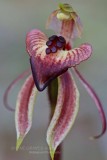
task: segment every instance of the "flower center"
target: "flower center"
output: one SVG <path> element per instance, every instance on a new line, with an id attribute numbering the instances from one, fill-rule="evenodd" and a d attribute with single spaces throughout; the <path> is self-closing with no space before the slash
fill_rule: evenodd
<path id="1" fill-rule="evenodd" d="M 66 42 L 64 38 L 61 36 L 57 37 L 59 36 L 54 35 L 50 37 L 49 36 L 49 40 L 46 42 L 46 46 L 47 44 L 48 48 L 46 48 L 46 54 L 55 53 L 59 50 L 64 49 L 65 49 Z"/>

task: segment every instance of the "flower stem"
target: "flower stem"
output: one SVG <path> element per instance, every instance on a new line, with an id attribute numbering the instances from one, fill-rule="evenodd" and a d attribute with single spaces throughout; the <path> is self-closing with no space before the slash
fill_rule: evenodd
<path id="1" fill-rule="evenodd" d="M 50 121 L 52 119 L 54 112 L 57 100 L 58 88 L 58 80 L 56 79 L 52 81 L 48 86 L 48 94 L 50 105 Z M 55 153 L 54 160 L 61 160 L 62 158 L 62 145 L 59 145 Z"/>

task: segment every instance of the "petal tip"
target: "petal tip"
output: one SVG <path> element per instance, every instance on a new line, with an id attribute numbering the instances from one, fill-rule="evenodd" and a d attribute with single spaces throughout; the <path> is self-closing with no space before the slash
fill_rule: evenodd
<path id="1" fill-rule="evenodd" d="M 88 138 L 92 141 L 93 141 L 98 139 L 102 137 L 102 135 L 97 135 L 99 136 L 92 136 Z"/>
<path id="2" fill-rule="evenodd" d="M 51 159 L 52 160 L 54 160 L 55 150 L 52 146 L 49 146 L 50 153 Z"/>
<path id="3" fill-rule="evenodd" d="M 89 140 L 93 141 L 101 137 L 102 136 L 92 136 L 94 137 L 89 137 Z"/>
<path id="4" fill-rule="evenodd" d="M 23 141 L 24 137 L 23 136 L 19 136 L 17 139 L 16 146 L 16 151 L 18 151 Z"/>

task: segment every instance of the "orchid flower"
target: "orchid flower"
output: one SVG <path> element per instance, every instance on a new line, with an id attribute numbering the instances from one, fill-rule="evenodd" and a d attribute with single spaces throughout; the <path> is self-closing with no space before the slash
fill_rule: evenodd
<path id="1" fill-rule="evenodd" d="M 79 37 L 82 31 L 82 27 L 79 16 L 77 14 L 70 5 L 66 4 L 60 4 L 58 9 L 53 12 L 49 17 L 47 24 L 47 28 L 51 28 L 55 31 L 55 35 L 53 35 L 48 38 L 43 32 L 38 29 L 31 30 L 26 37 L 26 47 L 30 58 L 30 62 L 32 73 L 26 80 L 21 89 L 18 95 L 17 100 L 15 114 L 15 120 L 17 135 L 17 142 L 16 149 L 18 150 L 24 138 L 29 131 L 32 125 L 33 110 L 36 97 L 38 91 L 43 91 L 53 80 L 57 78 L 58 82 L 58 92 L 56 105 L 55 109 L 54 114 L 48 128 L 47 133 L 47 137 L 46 139 L 49 146 L 50 153 L 52 160 L 53 160 L 56 149 L 59 145 L 64 139 L 69 132 L 73 125 L 78 112 L 79 106 L 79 92 L 72 74 L 68 70 L 70 67 L 76 73 L 80 80 L 83 84 L 90 95 L 93 99 L 98 109 L 102 119 L 102 132 L 98 135 L 92 138 L 99 138 L 105 133 L 106 129 L 106 120 L 102 105 L 97 95 L 93 89 L 83 77 L 79 72 L 76 67 L 78 65 L 82 62 L 86 60 L 91 56 L 92 52 L 92 48 L 90 44 L 86 43 L 82 44 L 78 47 L 74 49 L 72 43 L 74 38 Z M 7 93 L 4 100 L 7 101 Z M 9 94 L 9 87 L 7 91 Z"/>

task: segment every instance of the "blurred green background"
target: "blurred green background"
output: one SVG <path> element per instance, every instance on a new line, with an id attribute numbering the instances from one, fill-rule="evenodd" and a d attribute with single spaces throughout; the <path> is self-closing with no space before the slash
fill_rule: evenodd
<path id="1" fill-rule="evenodd" d="M 26 159 L 27 160 L 43 160 L 41 159 L 48 160 L 48 148 L 45 140 L 47 127 L 49 122 L 49 107 L 48 100 L 46 95 L 46 91 L 38 94 L 33 120 L 33 125 L 31 130 L 25 139 L 21 148 L 17 153 L 15 150 L 16 134 L 14 120 L 14 113 L 9 112 L 4 108 L 3 103 L 3 94 L 6 88 L 11 81 L 20 73 L 29 67 L 29 58 L 26 52 L 25 45 L 25 41 L 26 33 L 30 30 L 34 28 L 38 28 L 45 32 L 48 35 L 54 33 L 45 29 L 45 23 L 47 18 L 51 12 L 55 9 L 59 2 L 64 2 L 72 4 L 73 7 L 78 13 L 81 18 L 84 28 L 83 35 L 81 39 L 76 40 L 75 45 L 76 46 L 81 43 L 88 42 L 92 44 L 93 48 L 93 55 L 88 61 L 83 63 L 78 66 L 78 68 L 92 85 L 100 97 L 104 106 L 105 113 L 107 114 L 107 47 L 107 0 L 68 0 L 64 1 L 46 0 L 0 0 L 0 105 L 0 160 L 12 160 L 10 159 L 20 160 Z M 74 126 L 72 130 L 69 134 L 64 141 L 63 146 L 64 146 L 63 157 L 64 160 L 96 160 L 107 160 L 107 132 L 101 139 L 94 141 L 90 141 L 88 137 L 96 134 L 100 132 L 101 128 L 101 123 L 99 115 L 94 103 L 78 80 L 76 78 L 77 84 L 81 94 L 80 99 L 80 110 L 76 121 Z M 19 90 L 23 81 L 21 81 L 17 86 L 11 93 L 10 98 L 10 102 L 14 108 L 18 90 Z"/>

